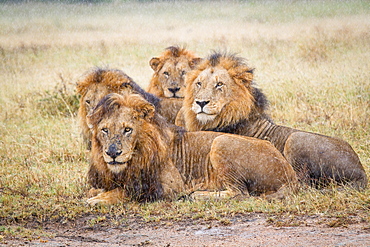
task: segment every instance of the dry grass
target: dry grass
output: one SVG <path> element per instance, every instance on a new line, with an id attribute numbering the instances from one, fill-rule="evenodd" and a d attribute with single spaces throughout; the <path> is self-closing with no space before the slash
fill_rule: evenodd
<path id="1" fill-rule="evenodd" d="M 366 1 L 304 1 L 242 2 L 238 1 L 228 2 L 117 2 L 98 4 L 25 3 L 19 4 L 0 4 L 0 147 L 0 235 L 15 235 L 34 237 L 42 234 L 28 231 L 39 224 L 72 222 L 89 215 L 88 224 L 121 224 L 133 214 L 146 222 L 173 221 L 188 219 L 199 220 L 216 220 L 229 225 L 229 216 L 257 212 L 271 215 L 271 224 L 299 225 L 301 215 L 315 215 L 334 218 L 329 224 L 336 226 L 348 224 L 353 216 L 370 224 L 370 189 L 358 192 L 345 188 L 320 191 L 303 187 L 299 193 L 283 201 L 271 203 L 259 198 L 244 200 L 217 200 L 196 202 L 184 201 L 144 204 L 130 203 L 109 207 L 103 206 L 89 207 L 84 203 L 87 187 L 85 179 L 88 161 L 80 139 L 76 119 L 77 98 L 74 93 L 74 84 L 81 75 L 91 67 L 107 65 L 122 69 L 144 87 L 148 84 L 151 72 L 148 62 L 151 57 L 160 54 L 165 47 L 176 44 L 183 45 L 205 57 L 211 49 L 227 49 L 247 58 L 255 68 L 256 81 L 271 101 L 270 112 L 277 123 L 338 137 L 347 140 L 357 152 L 368 174 L 370 174 L 370 4 Z M 282 214 L 290 217 L 281 221 Z"/>

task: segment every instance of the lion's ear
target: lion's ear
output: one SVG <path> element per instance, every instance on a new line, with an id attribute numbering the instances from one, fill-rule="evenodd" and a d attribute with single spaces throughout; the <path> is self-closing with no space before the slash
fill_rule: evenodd
<path id="1" fill-rule="evenodd" d="M 193 58 L 189 63 L 190 68 L 193 69 L 194 69 L 196 65 L 200 63 L 202 60 L 202 58 Z"/>
<path id="2" fill-rule="evenodd" d="M 86 122 L 89 128 L 91 129 L 100 122 L 104 113 L 104 107 L 103 102 L 105 103 L 107 99 L 107 97 L 104 97 L 98 104 L 91 113 L 86 116 Z"/>
<path id="3" fill-rule="evenodd" d="M 103 115 L 103 111 L 102 106 L 97 106 L 93 111 L 93 112 L 87 115 L 86 118 L 86 122 L 89 128 L 92 129 L 93 129 L 93 127 L 99 123 Z"/>
<path id="4" fill-rule="evenodd" d="M 92 129 L 94 125 L 94 122 L 91 116 L 93 115 L 90 114 L 86 116 L 86 120 L 87 126 L 90 128 L 88 129 Z"/>
<path id="5" fill-rule="evenodd" d="M 253 80 L 253 70 L 255 69 L 247 69 L 249 70 L 244 70 L 235 77 L 240 80 L 241 80 L 244 85 L 248 87 L 250 86 Z"/>
<path id="6" fill-rule="evenodd" d="M 85 85 L 81 82 L 77 82 L 76 85 L 76 90 L 78 94 L 83 95 L 86 93 L 87 89 L 86 90 L 86 85 Z"/>
<path id="7" fill-rule="evenodd" d="M 148 102 L 143 102 L 142 104 L 138 105 L 136 110 L 139 114 L 139 117 L 148 120 L 153 118 L 155 113 L 155 106 Z"/>
<path id="8" fill-rule="evenodd" d="M 153 57 L 150 61 L 149 63 L 151 67 L 154 71 L 158 71 L 158 68 L 160 63 L 160 59 L 157 57 Z"/>

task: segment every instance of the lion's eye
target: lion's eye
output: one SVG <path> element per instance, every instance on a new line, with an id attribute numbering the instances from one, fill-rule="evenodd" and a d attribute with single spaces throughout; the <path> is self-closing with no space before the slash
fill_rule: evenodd
<path id="1" fill-rule="evenodd" d="M 218 89 L 219 89 L 224 85 L 223 82 L 217 82 L 216 86 L 214 86 Z"/>
<path id="2" fill-rule="evenodd" d="M 203 86 L 201 85 L 203 84 L 199 81 L 195 83 L 197 84 L 196 85 L 199 87 Z"/>
<path id="3" fill-rule="evenodd" d="M 109 131 L 108 128 L 102 128 L 101 130 L 104 134 L 108 134 Z"/>
<path id="4" fill-rule="evenodd" d="M 181 70 L 181 76 L 184 76 L 186 73 L 187 72 L 183 70 L 182 72 Z"/>
<path id="5" fill-rule="evenodd" d="M 124 130 L 124 133 L 127 134 L 131 133 L 132 132 L 132 128 L 128 127 L 127 126 Z"/>
<path id="6" fill-rule="evenodd" d="M 90 103 L 90 100 L 86 100 L 85 103 L 88 105 L 90 105 L 91 101 Z"/>
<path id="7" fill-rule="evenodd" d="M 169 72 L 166 71 L 162 73 L 166 76 L 164 77 L 169 77 Z"/>

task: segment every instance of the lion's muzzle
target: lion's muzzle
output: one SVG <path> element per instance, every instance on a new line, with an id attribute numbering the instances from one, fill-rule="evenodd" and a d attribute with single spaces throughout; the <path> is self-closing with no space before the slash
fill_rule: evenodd
<path id="1" fill-rule="evenodd" d="M 203 109 L 205 105 L 206 106 L 210 101 L 196 101 L 196 104 L 200 106 L 201 109 Z"/>
<path id="2" fill-rule="evenodd" d="M 106 152 L 106 154 L 112 158 L 114 161 L 114 159 L 122 154 L 122 151 L 118 149 L 116 144 L 114 143 L 112 144 L 111 144 Z"/>
<path id="3" fill-rule="evenodd" d="M 194 104 L 193 102 L 192 110 L 197 114 L 197 118 L 199 122 L 205 123 L 209 121 L 213 121 L 216 116 L 217 111 L 216 107 L 212 104 L 210 104 L 210 101 L 207 101 L 195 100 Z"/>
<path id="4" fill-rule="evenodd" d="M 105 151 L 105 155 L 103 155 L 105 162 L 107 162 L 108 168 L 114 173 L 118 173 L 125 169 L 127 167 L 128 163 L 128 162 L 131 158 L 131 153 L 129 153 L 123 154 L 122 150 L 118 148 L 117 144 L 114 143 L 109 146 L 107 151 Z"/>
<path id="5" fill-rule="evenodd" d="M 180 94 L 180 90 L 181 88 L 179 87 L 169 87 L 167 88 L 168 92 L 165 92 L 165 96 L 169 98 L 182 98 L 183 96 L 181 92 Z"/>
<path id="6" fill-rule="evenodd" d="M 119 172 L 125 168 L 132 157 L 132 151 L 126 151 L 128 152 L 123 151 L 120 147 L 120 144 L 115 143 L 111 143 L 108 147 L 103 154 L 103 157 L 108 166 L 109 169 L 114 172 Z"/>

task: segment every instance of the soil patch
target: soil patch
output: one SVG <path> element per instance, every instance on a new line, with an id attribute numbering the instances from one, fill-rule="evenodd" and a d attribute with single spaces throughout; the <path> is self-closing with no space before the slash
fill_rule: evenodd
<path id="1" fill-rule="evenodd" d="M 204 221 L 191 219 L 179 221 L 151 222 L 147 223 L 138 218 L 131 218 L 121 225 L 114 227 L 110 225 L 101 225 L 87 226 L 86 219 L 67 225 L 47 225 L 43 227 L 45 232 L 53 234 L 53 237 L 31 240 L 19 239 L 5 239 L 1 246 L 102 246 L 370 246 L 370 230 L 369 225 L 356 218 L 343 220 L 335 218 L 322 218 L 318 216 L 305 216 L 297 218 L 272 217 L 262 214 L 238 215 L 222 221 Z"/>

